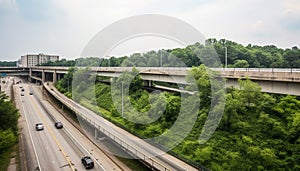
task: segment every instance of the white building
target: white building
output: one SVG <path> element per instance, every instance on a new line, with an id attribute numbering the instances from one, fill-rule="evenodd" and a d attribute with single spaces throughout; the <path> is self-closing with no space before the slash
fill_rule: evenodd
<path id="1" fill-rule="evenodd" d="M 50 55 L 39 53 L 41 54 L 29 54 L 22 56 L 21 57 L 20 66 L 23 67 L 30 67 L 35 66 L 39 64 L 46 63 L 51 61 L 52 62 L 58 61 L 59 60 L 59 56 L 54 55 Z"/>

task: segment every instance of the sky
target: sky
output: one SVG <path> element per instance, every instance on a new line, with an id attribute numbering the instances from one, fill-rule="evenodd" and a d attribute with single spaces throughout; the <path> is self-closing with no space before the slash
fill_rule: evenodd
<path id="1" fill-rule="evenodd" d="M 19 59 L 21 55 L 36 53 L 43 53 L 57 55 L 61 58 L 72 59 L 80 57 L 83 50 L 89 41 L 100 31 L 111 24 L 119 20 L 136 15 L 149 14 L 159 14 L 174 17 L 184 21 L 188 23 L 202 33 L 205 38 L 215 38 L 219 39 L 223 38 L 237 42 L 245 45 L 249 44 L 264 45 L 275 45 L 282 48 L 290 48 L 294 46 L 300 47 L 300 0 L 294 0 L 209 0 L 109 0 L 0 0 L 0 61 L 4 60 L 11 61 Z M 115 48 L 109 55 L 119 56 L 136 52 L 144 52 L 148 49 L 169 48 L 180 46 L 177 42 L 155 37 L 145 37 L 144 39 L 140 38 L 129 40 Z M 148 44 L 144 42 L 153 42 Z"/>

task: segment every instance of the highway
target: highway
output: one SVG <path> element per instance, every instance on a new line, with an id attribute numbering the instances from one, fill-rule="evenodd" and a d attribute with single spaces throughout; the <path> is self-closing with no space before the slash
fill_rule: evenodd
<path id="1" fill-rule="evenodd" d="M 100 150 L 75 128 L 49 103 L 43 99 L 41 91 L 41 86 L 37 86 L 25 83 L 22 80 L 22 83 L 13 85 L 16 105 L 19 110 L 21 116 L 20 120 L 21 134 L 23 145 L 23 152 L 24 152 L 22 160 L 28 170 L 59 171 L 57 170 L 66 171 L 73 171 L 75 170 L 80 171 L 85 169 L 80 160 L 83 156 L 87 155 L 91 156 L 95 163 L 95 167 L 90 170 L 123 170 L 115 161 L 111 161 L 111 158 L 103 157 L 104 155 L 101 150 Z M 64 124 L 64 128 L 58 130 L 54 125 L 54 121 L 60 121 Z M 44 130 L 36 131 L 35 126 L 36 123 L 43 123 L 44 127 Z M 33 95 L 28 94 L 32 91 Z M 24 88 L 24 92 L 20 91 Z M 127 166 L 121 166 L 125 168 Z"/>
<path id="2" fill-rule="evenodd" d="M 120 144 L 125 148 L 133 153 L 138 157 L 149 163 L 151 163 L 156 169 L 161 170 L 181 170 L 194 171 L 199 170 L 178 159 L 168 154 L 153 146 L 124 130 L 120 128 L 109 122 L 100 116 L 96 114 L 82 106 L 69 99 L 57 91 L 52 84 L 48 82 L 44 84 L 45 88 L 53 95 L 68 106 L 70 108 L 79 114 L 88 121 L 92 124 L 99 128 L 102 132 L 110 137 Z M 151 157 L 157 154 L 159 154 L 157 157 Z"/>

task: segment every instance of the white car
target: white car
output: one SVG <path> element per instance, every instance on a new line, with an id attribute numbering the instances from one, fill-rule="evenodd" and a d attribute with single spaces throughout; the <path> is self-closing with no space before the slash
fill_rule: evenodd
<path id="1" fill-rule="evenodd" d="M 37 123 L 36 126 L 36 130 L 39 131 L 40 131 L 44 129 L 44 127 L 43 123 Z"/>

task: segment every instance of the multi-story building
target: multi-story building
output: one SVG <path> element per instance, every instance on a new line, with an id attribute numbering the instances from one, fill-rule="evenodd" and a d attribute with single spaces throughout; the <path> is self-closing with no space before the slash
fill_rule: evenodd
<path id="1" fill-rule="evenodd" d="M 35 66 L 39 64 L 46 63 L 51 61 L 52 62 L 58 61 L 59 60 L 59 56 L 54 55 L 50 55 L 39 53 L 41 54 L 29 54 L 22 56 L 21 57 L 20 66 L 25 67 L 30 67 Z"/>

